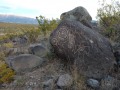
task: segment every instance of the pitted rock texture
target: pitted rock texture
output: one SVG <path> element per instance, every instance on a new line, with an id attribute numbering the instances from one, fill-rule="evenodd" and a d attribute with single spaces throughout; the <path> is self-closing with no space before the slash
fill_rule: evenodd
<path id="1" fill-rule="evenodd" d="M 80 6 L 78 7 L 77 7 L 72 10 L 62 13 L 60 17 L 61 20 L 67 20 L 78 21 L 85 25 L 86 26 L 90 28 L 92 28 L 92 23 L 91 25 L 92 18 L 89 13 L 84 7 Z"/>
<path id="2" fill-rule="evenodd" d="M 91 77 L 98 78 L 102 77 L 104 75 L 108 74 L 110 70 L 115 62 L 115 60 L 111 49 L 111 45 L 108 40 L 101 35 L 97 32 L 96 31 L 89 28 L 80 23 L 81 22 L 75 21 L 65 20 L 61 22 L 55 30 L 51 33 L 50 38 L 50 43 L 55 53 L 59 56 L 57 57 L 63 58 L 63 59 L 73 63 L 76 63 L 77 67 L 78 68 L 80 72 L 84 73 L 84 75 Z"/>

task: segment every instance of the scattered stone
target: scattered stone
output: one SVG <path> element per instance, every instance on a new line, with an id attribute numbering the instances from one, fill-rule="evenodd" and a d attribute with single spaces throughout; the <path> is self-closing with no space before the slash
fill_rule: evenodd
<path id="1" fill-rule="evenodd" d="M 29 53 L 32 54 L 33 54 L 40 57 L 45 57 L 46 56 L 48 51 L 47 50 L 43 45 L 39 44 L 34 44 L 30 45 L 30 47 L 28 49 Z"/>
<path id="2" fill-rule="evenodd" d="M 21 54 L 21 55 L 13 57 L 14 58 L 8 58 L 6 59 L 6 63 L 8 63 L 9 67 L 10 67 L 17 72 L 26 71 L 32 70 L 34 68 L 42 65 L 44 61 L 43 59 L 37 56 L 30 54 Z"/>
<path id="3" fill-rule="evenodd" d="M 29 90 L 33 90 L 30 86 L 28 89 Z"/>
<path id="4" fill-rule="evenodd" d="M 100 84 L 98 80 L 92 79 L 88 79 L 87 81 L 87 85 L 93 88 L 99 88 Z"/>
<path id="5" fill-rule="evenodd" d="M 16 37 L 12 39 L 12 41 L 14 44 L 15 45 L 23 45 L 27 43 L 28 41 L 27 37 L 23 36 L 19 37 Z"/>
<path id="6" fill-rule="evenodd" d="M 120 90 L 120 88 L 119 87 L 115 87 L 111 90 Z M 110 89 L 109 88 L 109 90 L 110 90 Z"/>
<path id="7" fill-rule="evenodd" d="M 43 86 L 44 88 L 49 87 L 53 87 L 54 83 L 54 80 L 53 79 L 49 79 L 48 81 L 43 82 Z"/>
<path id="8" fill-rule="evenodd" d="M 101 80 L 101 89 L 104 90 L 113 90 L 113 88 L 118 87 L 119 87 L 120 83 L 120 81 L 114 78 L 115 77 L 108 76 L 104 78 Z"/>
<path id="9" fill-rule="evenodd" d="M 65 74 L 63 75 L 62 75 L 58 78 L 57 85 L 58 86 L 62 88 L 68 87 L 72 85 L 73 83 L 73 79 L 69 74 Z"/>

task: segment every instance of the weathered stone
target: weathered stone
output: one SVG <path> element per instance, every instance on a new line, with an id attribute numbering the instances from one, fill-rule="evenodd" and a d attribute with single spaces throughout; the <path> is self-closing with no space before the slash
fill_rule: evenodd
<path id="1" fill-rule="evenodd" d="M 114 78 L 115 77 L 108 76 L 104 78 L 101 80 L 101 90 L 118 90 L 120 89 L 116 89 L 114 88 L 120 87 L 120 81 Z"/>
<path id="2" fill-rule="evenodd" d="M 29 53 L 32 54 L 33 54 L 40 57 L 45 57 L 46 56 L 48 51 L 47 50 L 43 45 L 39 44 L 34 44 L 30 45 L 30 47 L 28 49 Z"/>
<path id="3" fill-rule="evenodd" d="M 13 57 L 14 58 L 8 58 L 6 59 L 6 63 L 8 63 L 9 67 L 10 67 L 17 72 L 25 71 L 29 71 L 38 66 L 41 66 L 43 64 L 44 60 L 41 58 L 37 56 L 29 54 L 21 54 L 21 55 Z"/>
<path id="4" fill-rule="evenodd" d="M 113 68 L 113 64 L 115 63 L 115 59 L 113 54 L 112 51 L 111 45 L 108 40 L 101 35 L 97 32 L 96 31 L 89 28 L 85 26 L 79 22 L 77 21 L 73 21 L 65 20 L 61 22 L 55 30 L 51 33 L 50 38 L 50 43 L 55 52 L 58 57 L 63 58 L 63 59 L 68 61 L 69 62 L 76 63 L 76 65 L 79 71 L 86 76 L 96 78 L 100 78 L 104 75 L 108 74 L 109 71 L 110 73 L 110 69 Z"/>
<path id="5" fill-rule="evenodd" d="M 20 37 L 16 37 L 12 39 L 12 42 L 16 45 L 23 45 L 27 43 L 28 41 L 28 40 L 26 36 L 22 36 Z"/>
<path id="6" fill-rule="evenodd" d="M 88 79 L 87 81 L 87 85 L 93 88 L 99 88 L 100 84 L 97 80 L 93 79 Z"/>
<path id="7" fill-rule="evenodd" d="M 68 87 L 72 85 L 73 81 L 73 78 L 68 74 L 63 74 L 65 75 L 61 75 L 58 80 L 57 82 L 57 86 L 61 87 L 62 88 Z"/>
<path id="8" fill-rule="evenodd" d="M 92 28 L 92 26 L 91 22 L 92 18 L 88 12 L 84 7 L 80 6 L 75 8 L 74 9 L 67 12 L 61 14 L 60 18 L 63 20 L 67 20 L 78 21 L 85 25 L 86 26 Z"/>
<path id="9" fill-rule="evenodd" d="M 53 79 L 49 79 L 48 81 L 43 82 L 43 86 L 44 88 L 47 87 L 52 88 L 54 84 L 54 80 Z"/>

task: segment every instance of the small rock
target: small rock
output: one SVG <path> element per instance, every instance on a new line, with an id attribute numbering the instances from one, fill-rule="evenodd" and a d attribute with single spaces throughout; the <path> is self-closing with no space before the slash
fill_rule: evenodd
<path id="1" fill-rule="evenodd" d="M 104 78 L 101 80 L 101 89 L 104 90 L 102 89 L 107 90 L 105 89 L 110 90 L 120 90 L 118 89 L 114 89 L 118 87 L 119 87 L 120 83 L 120 81 L 114 78 L 115 77 L 108 76 Z"/>
<path id="2" fill-rule="evenodd" d="M 43 45 L 39 44 L 34 44 L 30 45 L 30 47 L 28 49 L 29 53 L 32 54 L 33 54 L 40 57 L 45 57 L 47 54 L 47 50 Z"/>
<path id="3" fill-rule="evenodd" d="M 99 88 L 100 83 L 96 80 L 94 79 L 88 79 L 87 81 L 87 85 L 93 88 Z"/>
<path id="4" fill-rule="evenodd" d="M 106 86 L 104 87 L 109 86 L 113 85 L 114 81 L 114 78 L 110 76 L 109 76 L 105 77 L 105 78 L 101 80 L 101 86 Z"/>
<path id="5" fill-rule="evenodd" d="M 119 87 L 115 87 L 111 90 L 120 90 L 120 88 Z"/>
<path id="6" fill-rule="evenodd" d="M 67 87 L 71 86 L 73 82 L 73 78 L 68 74 L 63 74 L 65 75 L 62 75 L 58 78 L 57 85 L 58 86 L 62 88 L 63 87 Z"/>
<path id="7" fill-rule="evenodd" d="M 23 36 L 19 37 L 16 37 L 12 39 L 12 41 L 14 44 L 15 45 L 21 45 L 26 44 L 28 40 L 27 41 L 27 37 Z"/>
<path id="8" fill-rule="evenodd" d="M 33 90 L 30 86 L 28 89 L 29 90 Z"/>
<path id="9" fill-rule="evenodd" d="M 43 82 L 43 87 L 45 88 L 46 87 L 50 87 L 54 85 L 54 80 L 53 79 L 49 79 L 48 81 Z"/>

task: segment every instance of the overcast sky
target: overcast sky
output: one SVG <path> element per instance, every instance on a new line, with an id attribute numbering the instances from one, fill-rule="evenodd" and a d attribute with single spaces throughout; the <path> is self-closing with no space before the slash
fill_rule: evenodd
<path id="1" fill-rule="evenodd" d="M 55 18 L 53 19 L 58 18 L 59 18 L 61 14 L 62 13 L 70 10 L 78 6 L 82 6 L 86 8 L 94 20 L 96 17 L 98 5 L 98 0 L 0 0 L 0 14 L 12 14 L 22 16 L 32 17 L 35 18 L 37 16 L 41 15 L 45 16 L 45 17 L 50 19 Z"/>

